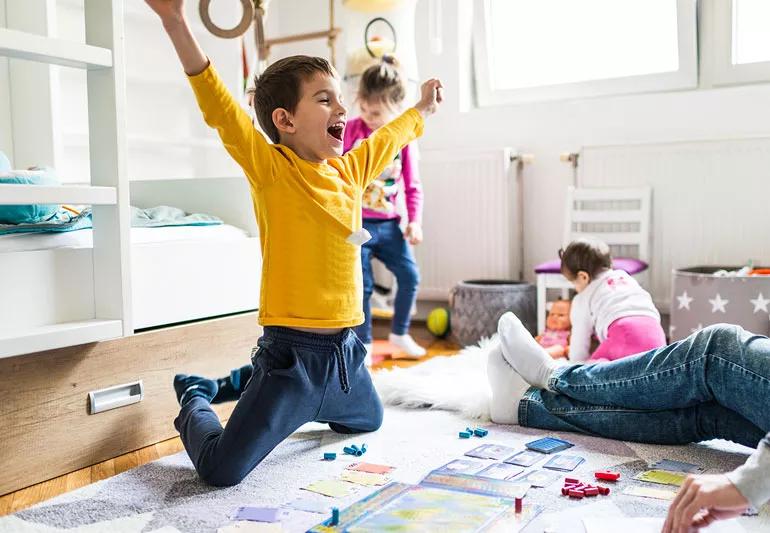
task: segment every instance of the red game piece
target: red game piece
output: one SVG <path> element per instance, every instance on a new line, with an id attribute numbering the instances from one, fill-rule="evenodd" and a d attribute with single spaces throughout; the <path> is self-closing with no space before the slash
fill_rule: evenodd
<path id="1" fill-rule="evenodd" d="M 515 513 L 521 513 L 523 509 L 523 498 L 515 498 Z"/>
<path id="2" fill-rule="evenodd" d="M 572 489 L 568 491 L 568 493 L 569 497 L 578 499 L 582 499 L 585 495 L 583 491 L 579 490 Z"/>
<path id="3" fill-rule="evenodd" d="M 569 492 L 570 489 L 566 487 L 563 487 L 561 490 L 563 496 L 567 496 Z"/>
<path id="4" fill-rule="evenodd" d="M 621 476 L 620 472 L 615 472 L 607 470 L 603 471 L 598 471 L 594 474 L 596 479 L 604 480 L 609 481 L 617 481 Z"/>
<path id="5" fill-rule="evenodd" d="M 597 496 L 599 493 L 599 489 L 595 487 L 589 487 L 583 490 L 585 496 Z"/>
<path id="6" fill-rule="evenodd" d="M 610 488 L 601 486 L 598 487 L 598 489 L 600 494 L 603 495 L 608 495 L 610 492 Z"/>
<path id="7" fill-rule="evenodd" d="M 565 484 L 577 484 L 581 482 L 577 479 L 567 477 L 569 478 L 565 478 Z"/>

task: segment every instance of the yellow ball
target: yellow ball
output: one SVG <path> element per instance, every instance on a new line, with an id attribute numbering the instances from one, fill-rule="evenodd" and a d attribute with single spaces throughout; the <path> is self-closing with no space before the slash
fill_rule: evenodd
<path id="1" fill-rule="evenodd" d="M 435 336 L 441 338 L 448 334 L 450 327 L 450 315 L 446 308 L 435 308 L 428 314 L 427 321 L 427 329 Z"/>

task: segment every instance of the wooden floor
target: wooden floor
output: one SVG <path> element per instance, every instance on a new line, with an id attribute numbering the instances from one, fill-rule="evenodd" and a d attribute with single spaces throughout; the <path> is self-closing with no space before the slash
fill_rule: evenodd
<path id="1" fill-rule="evenodd" d="M 32 486 L 0 497 L 0 516 L 14 513 L 61 494 L 110 477 L 125 471 L 168 455 L 172 455 L 184 449 L 180 439 L 176 437 L 97 464 Z M 450 342 L 433 338 L 425 329 L 414 327 L 412 333 L 416 340 L 421 344 L 428 347 L 428 355 L 419 361 L 401 360 L 386 360 L 374 366 L 373 370 L 398 366 L 402 367 L 411 366 L 434 356 L 455 354 L 460 348 Z M 375 338 L 386 338 L 387 332 L 380 327 L 375 327 Z"/>

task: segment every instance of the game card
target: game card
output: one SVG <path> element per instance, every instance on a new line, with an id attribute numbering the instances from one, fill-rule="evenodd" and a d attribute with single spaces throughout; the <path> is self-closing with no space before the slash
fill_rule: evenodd
<path id="1" fill-rule="evenodd" d="M 342 480 L 366 486 L 380 486 L 389 482 L 390 478 L 382 474 L 377 474 L 366 472 L 351 470 L 344 470 L 341 475 Z"/>
<path id="2" fill-rule="evenodd" d="M 482 471 L 476 474 L 476 476 L 501 480 L 509 480 L 522 472 L 525 469 L 514 465 L 503 463 L 495 463 L 482 470 Z"/>
<path id="3" fill-rule="evenodd" d="M 578 466 L 584 462 L 584 458 L 572 455 L 556 455 L 542 467 L 549 469 L 569 472 L 574 470 Z"/>
<path id="4" fill-rule="evenodd" d="M 478 461 L 467 459 L 457 459 L 433 471 L 434 473 L 443 474 L 455 474 L 459 473 L 464 474 L 475 474 L 485 467 L 485 463 Z"/>
<path id="5" fill-rule="evenodd" d="M 298 497 L 298 498 L 286 504 L 286 506 L 297 510 L 321 514 L 326 514 L 331 512 L 332 501 L 323 501 L 306 497 Z"/>
<path id="6" fill-rule="evenodd" d="M 624 489 L 623 494 L 634 496 L 644 497 L 665 500 L 673 500 L 676 494 L 675 492 L 668 490 L 636 486 L 629 486 Z"/>
<path id="7" fill-rule="evenodd" d="M 525 450 L 514 455 L 504 460 L 505 463 L 521 466 L 528 467 L 533 465 L 545 457 L 542 453 Z"/>
<path id="8" fill-rule="evenodd" d="M 671 472 L 660 470 L 650 470 L 641 473 L 635 476 L 634 479 L 647 482 L 666 485 L 681 486 L 686 477 L 686 474 L 678 472 Z"/>
<path id="9" fill-rule="evenodd" d="M 650 467 L 653 469 L 674 472 L 697 473 L 701 473 L 705 471 L 703 467 L 693 464 L 685 462 L 664 459 L 657 462 Z"/>
<path id="10" fill-rule="evenodd" d="M 354 491 L 354 485 L 345 481 L 335 480 L 323 480 L 321 481 L 317 481 L 303 488 L 305 490 L 318 493 L 327 496 L 337 498 L 347 496 Z"/>
<path id="11" fill-rule="evenodd" d="M 528 483 L 534 487 L 546 487 L 561 477 L 559 473 L 541 470 L 533 470 L 515 479 L 514 482 Z"/>
<path id="12" fill-rule="evenodd" d="M 484 444 L 465 453 L 466 456 L 487 459 L 500 460 L 510 456 L 515 452 L 515 449 L 507 446 L 491 444 Z"/>
<path id="13" fill-rule="evenodd" d="M 387 474 L 393 471 L 395 467 L 384 465 L 375 464 L 363 462 L 353 463 L 345 467 L 350 470 L 365 472 L 376 474 Z"/>

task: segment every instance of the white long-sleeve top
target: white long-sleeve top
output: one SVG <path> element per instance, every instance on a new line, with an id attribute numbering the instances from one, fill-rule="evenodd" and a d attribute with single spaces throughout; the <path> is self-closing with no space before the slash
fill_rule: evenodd
<path id="1" fill-rule="evenodd" d="M 745 464 L 727 475 L 730 480 L 755 508 L 759 508 L 770 499 L 770 433 L 760 442 L 758 448 Z"/>
<path id="2" fill-rule="evenodd" d="M 600 342 L 605 342 L 609 325 L 619 318 L 635 316 L 645 316 L 660 320 L 660 315 L 653 303 L 651 296 L 640 286 L 636 280 L 624 271 L 611 269 L 603 272 L 590 282 L 585 289 L 573 298 L 570 315 L 572 326 L 570 340 L 569 359 L 573 361 L 586 361 L 590 355 L 591 335 L 595 333 Z"/>

